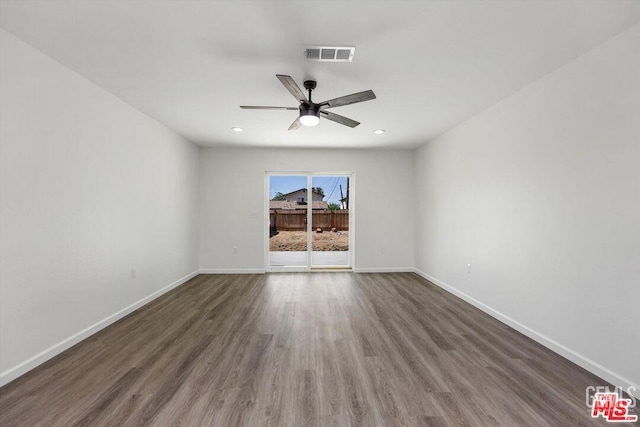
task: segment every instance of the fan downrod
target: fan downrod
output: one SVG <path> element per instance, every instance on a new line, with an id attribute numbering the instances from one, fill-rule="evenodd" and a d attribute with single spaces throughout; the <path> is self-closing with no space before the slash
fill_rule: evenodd
<path id="1" fill-rule="evenodd" d="M 309 97 L 308 95 L 309 102 L 311 102 L 311 92 L 316 88 L 317 84 L 317 82 L 313 80 L 307 80 L 303 82 L 303 84 L 304 88 L 308 90 Z"/>

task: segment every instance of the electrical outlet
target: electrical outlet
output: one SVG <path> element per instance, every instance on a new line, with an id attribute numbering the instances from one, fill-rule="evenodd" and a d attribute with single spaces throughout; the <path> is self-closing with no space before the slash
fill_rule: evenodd
<path id="1" fill-rule="evenodd" d="M 136 278 L 137 270 L 135 269 L 131 269 L 131 279 L 135 279 Z"/>
<path id="2" fill-rule="evenodd" d="M 381 247 L 381 254 L 384 254 L 385 252 L 385 248 L 383 247 Z"/>
<path id="3" fill-rule="evenodd" d="M 238 254 L 238 249 L 237 247 L 233 247 L 233 254 Z"/>
<path id="4" fill-rule="evenodd" d="M 468 274 L 471 273 L 471 264 L 467 264 L 467 272 Z"/>

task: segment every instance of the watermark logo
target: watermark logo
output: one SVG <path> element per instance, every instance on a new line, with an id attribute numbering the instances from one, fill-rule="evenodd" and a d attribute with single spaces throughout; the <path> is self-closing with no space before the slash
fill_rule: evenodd
<path id="1" fill-rule="evenodd" d="M 597 418 L 602 417 L 608 422 L 637 422 L 638 416 L 629 414 L 629 409 L 635 407 L 635 399 L 631 398 L 625 398 L 621 390 L 616 387 L 615 391 L 611 391 L 606 387 L 587 387 L 586 392 L 587 406 L 591 408 L 591 418 Z"/>

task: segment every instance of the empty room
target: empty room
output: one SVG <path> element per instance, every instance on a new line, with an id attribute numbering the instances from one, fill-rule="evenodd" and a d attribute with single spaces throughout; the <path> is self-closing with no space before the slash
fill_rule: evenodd
<path id="1" fill-rule="evenodd" d="M 408 1 L 0 0 L 0 426 L 552 426 L 639 425 L 640 367 L 640 0 Z"/>

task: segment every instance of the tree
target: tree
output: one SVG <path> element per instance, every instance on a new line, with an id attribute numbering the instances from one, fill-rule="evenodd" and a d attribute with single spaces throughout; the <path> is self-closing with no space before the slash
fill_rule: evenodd
<path id="1" fill-rule="evenodd" d="M 285 201 L 286 199 L 284 194 L 280 192 L 276 192 L 274 196 L 271 200 L 274 201 Z"/>
<path id="2" fill-rule="evenodd" d="M 339 210 L 341 206 L 336 203 L 332 202 L 328 204 L 328 209 L 331 211 Z"/>
<path id="3" fill-rule="evenodd" d="M 325 194 L 323 188 L 321 187 L 312 187 L 312 192 L 322 195 L 324 197 Z"/>

